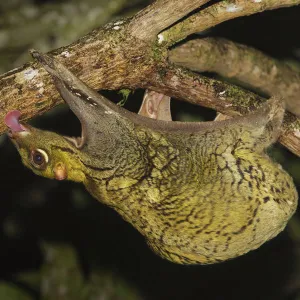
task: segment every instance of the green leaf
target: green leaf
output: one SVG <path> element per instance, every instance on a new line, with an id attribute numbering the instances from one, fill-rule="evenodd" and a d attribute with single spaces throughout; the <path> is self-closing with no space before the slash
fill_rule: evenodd
<path id="1" fill-rule="evenodd" d="M 120 89 L 122 90 L 118 90 L 120 91 L 117 93 L 122 95 L 122 100 L 117 103 L 117 105 L 122 106 L 124 106 L 127 101 L 130 94 L 134 92 L 133 91 L 129 89 Z"/>

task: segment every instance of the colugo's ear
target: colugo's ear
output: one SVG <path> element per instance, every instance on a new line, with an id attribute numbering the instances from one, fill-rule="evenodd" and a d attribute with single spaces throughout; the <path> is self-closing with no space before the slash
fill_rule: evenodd
<path id="1" fill-rule="evenodd" d="M 144 96 L 143 101 L 139 110 L 138 114 L 144 116 L 157 120 L 172 121 L 170 106 L 170 100 L 172 99 L 168 96 L 157 92 L 156 91 L 146 90 Z"/>
<path id="2" fill-rule="evenodd" d="M 122 108 L 114 104 L 94 90 L 90 88 L 70 71 L 61 63 L 59 61 L 48 55 L 40 53 L 34 50 L 31 51 L 32 56 L 40 62 L 43 66 L 52 76 L 56 87 L 59 93 L 79 119 L 82 126 L 82 136 L 80 140 L 74 140 L 75 145 L 81 149 L 88 140 L 92 142 L 96 127 L 100 131 L 103 127 L 110 127 L 110 123 L 114 123 L 120 116 Z"/>

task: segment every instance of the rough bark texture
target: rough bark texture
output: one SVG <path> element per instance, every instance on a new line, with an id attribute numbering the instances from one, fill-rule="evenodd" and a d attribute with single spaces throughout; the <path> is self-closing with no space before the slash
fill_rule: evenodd
<path id="1" fill-rule="evenodd" d="M 196 14 L 193 15 L 181 22 L 161 33 L 161 41 L 166 44 L 171 45 L 185 38 L 193 33 L 203 31 L 213 27 L 225 21 L 243 16 L 245 16 L 264 11 L 300 4 L 300 0 L 296 0 L 292 1 L 288 0 L 232 0 L 228 1 L 221 1 L 214 5 L 210 6 Z"/>
<path id="2" fill-rule="evenodd" d="M 148 7 L 140 12 L 135 16 L 133 21 L 130 26 L 130 30 L 133 36 L 137 37 L 143 40 L 155 40 L 158 33 L 164 29 L 168 27 L 182 18 L 192 11 L 198 8 L 210 0 L 199 0 L 195 1 L 185 0 L 177 0 L 169 1 L 159 0 L 148 6 Z"/>
<path id="3" fill-rule="evenodd" d="M 113 0 L 109 1 L 103 0 L 89 0 L 83 1 L 79 0 L 58 2 L 57 3 L 48 1 L 39 5 L 35 5 L 29 1 L 14 0 L 10 3 L 6 2 L 2 4 L 1 10 L 2 14 L 0 20 L 0 74 L 6 71 L 13 67 L 17 67 L 23 63 L 27 62 L 29 58 L 28 49 L 35 48 L 45 52 L 71 43 L 85 34 L 94 29 L 105 24 L 129 5 L 135 4 L 142 0 L 133 0 L 129 4 L 127 0 Z"/>
<path id="4" fill-rule="evenodd" d="M 234 78 L 248 86 L 256 88 L 269 96 L 276 95 L 283 97 L 287 105 L 287 109 L 300 117 L 300 107 L 299 103 L 300 93 L 300 71 L 296 71 L 286 64 L 270 57 L 255 49 L 223 39 L 213 38 L 205 38 L 190 41 L 170 51 L 169 58 L 175 64 L 200 72 L 206 71 L 211 72 L 215 72 L 227 78 Z"/>

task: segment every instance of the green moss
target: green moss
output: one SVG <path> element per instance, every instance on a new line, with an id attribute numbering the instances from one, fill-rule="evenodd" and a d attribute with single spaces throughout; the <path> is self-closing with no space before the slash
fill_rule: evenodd
<path id="1" fill-rule="evenodd" d="M 164 57 L 163 50 L 162 48 L 157 45 L 154 45 L 152 48 L 152 58 L 156 61 L 162 61 Z"/>
<path id="2" fill-rule="evenodd" d="M 34 103 L 35 107 L 37 107 L 38 108 L 43 106 L 47 104 L 47 101 L 43 101 L 41 102 L 36 102 Z"/>
<path id="3" fill-rule="evenodd" d="M 213 87 L 216 94 L 219 94 L 225 91 L 224 96 L 232 105 L 233 108 L 239 112 L 243 114 L 244 114 L 253 110 L 254 110 L 260 106 L 263 100 L 263 98 L 251 92 L 245 90 L 240 87 L 232 85 L 230 85 L 226 83 L 218 81 L 212 81 L 212 87 Z"/>

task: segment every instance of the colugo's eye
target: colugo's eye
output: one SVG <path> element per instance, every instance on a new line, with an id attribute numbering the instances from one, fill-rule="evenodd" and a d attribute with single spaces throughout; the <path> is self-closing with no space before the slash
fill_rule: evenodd
<path id="1" fill-rule="evenodd" d="M 31 155 L 31 162 L 33 166 L 39 169 L 41 169 L 45 168 L 47 163 L 48 163 L 49 159 L 47 154 L 44 150 L 40 149 L 34 149 L 36 150 L 32 150 Z"/>

